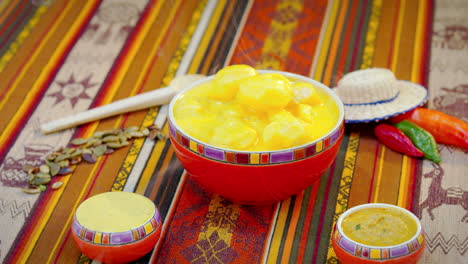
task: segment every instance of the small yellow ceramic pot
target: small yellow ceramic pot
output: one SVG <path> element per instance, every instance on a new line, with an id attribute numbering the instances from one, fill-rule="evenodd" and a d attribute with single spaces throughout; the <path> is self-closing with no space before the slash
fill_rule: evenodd
<path id="1" fill-rule="evenodd" d="M 74 240 L 81 251 L 90 258 L 105 263 L 126 263 L 142 257 L 153 249 L 160 236 L 161 230 L 161 218 L 159 212 L 153 202 L 144 196 L 128 192 L 106 192 L 91 197 L 83 202 L 76 210 L 72 227 L 72 233 Z"/>

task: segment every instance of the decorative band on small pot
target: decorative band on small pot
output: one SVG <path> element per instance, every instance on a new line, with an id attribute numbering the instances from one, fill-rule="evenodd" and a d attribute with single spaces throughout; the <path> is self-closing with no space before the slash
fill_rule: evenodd
<path id="1" fill-rule="evenodd" d="M 404 244 L 399 245 L 395 246 L 383 247 L 367 247 L 348 239 L 340 234 L 339 232 L 335 232 L 333 238 L 338 246 L 348 253 L 357 257 L 366 259 L 379 261 L 380 260 L 386 260 L 404 257 L 413 253 L 423 246 L 424 242 L 424 237 L 422 233 L 414 239 Z"/>
<path id="2" fill-rule="evenodd" d="M 93 230 L 88 229 L 80 224 L 76 218 L 76 215 L 72 225 L 72 230 L 76 235 L 80 239 L 86 242 L 97 245 L 108 246 L 113 246 L 129 244 L 133 243 L 142 239 L 146 237 L 154 232 L 158 230 L 162 223 L 161 218 L 159 211 L 156 208 L 154 215 L 146 222 L 140 226 L 130 230 L 121 232 L 100 232 Z"/>

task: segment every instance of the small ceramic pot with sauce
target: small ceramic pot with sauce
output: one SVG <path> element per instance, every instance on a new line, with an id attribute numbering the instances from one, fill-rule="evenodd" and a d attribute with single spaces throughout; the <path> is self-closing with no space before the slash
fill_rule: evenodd
<path id="1" fill-rule="evenodd" d="M 152 201 L 144 196 L 129 192 L 105 192 L 91 197 L 83 202 L 76 210 L 72 227 L 72 235 L 74 240 L 81 252 L 90 258 L 105 263 L 127 263 L 142 257 L 153 249 L 160 236 L 161 230 L 161 218 L 158 210 Z"/>
<path id="2" fill-rule="evenodd" d="M 349 209 L 340 216 L 335 226 L 332 238 L 332 242 L 333 248 L 340 262 L 346 264 L 373 264 L 377 263 L 394 264 L 407 264 L 418 263 L 422 256 L 425 245 L 424 233 L 419 219 L 411 212 L 403 208 L 390 204 L 374 203 L 357 206 Z"/>

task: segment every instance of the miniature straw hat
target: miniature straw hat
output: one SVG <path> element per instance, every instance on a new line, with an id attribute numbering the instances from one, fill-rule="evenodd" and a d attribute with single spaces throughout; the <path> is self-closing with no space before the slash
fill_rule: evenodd
<path id="1" fill-rule="evenodd" d="M 428 97 L 428 92 L 426 88 L 418 84 L 407 81 L 397 80 L 391 70 L 380 68 L 372 68 L 355 71 L 345 74 L 338 83 L 337 87 L 333 89 L 344 103 L 346 123 L 358 123 L 376 121 L 388 118 L 411 110 L 425 103 Z"/>

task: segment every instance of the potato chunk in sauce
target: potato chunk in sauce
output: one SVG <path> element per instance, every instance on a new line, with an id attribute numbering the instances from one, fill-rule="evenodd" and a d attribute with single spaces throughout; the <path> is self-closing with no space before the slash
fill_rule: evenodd
<path id="1" fill-rule="evenodd" d="M 351 239 L 359 243 L 371 246 L 390 246 L 399 244 L 409 240 L 417 231 L 417 224 L 415 220 L 403 212 L 390 208 L 368 208 L 354 212 L 343 219 L 341 226 L 344 233 Z"/>

